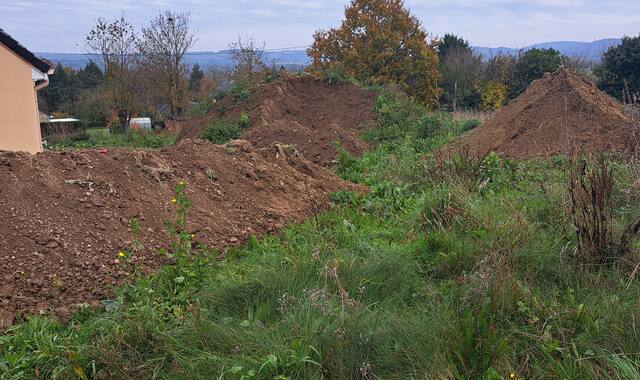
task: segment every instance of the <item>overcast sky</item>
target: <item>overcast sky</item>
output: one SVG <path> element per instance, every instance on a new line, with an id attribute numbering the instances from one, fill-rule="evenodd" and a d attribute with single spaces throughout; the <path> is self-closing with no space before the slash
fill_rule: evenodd
<path id="1" fill-rule="evenodd" d="M 193 26 L 199 38 L 194 51 L 224 50 L 238 35 L 251 36 L 266 43 L 268 49 L 295 47 L 308 45 L 315 29 L 333 27 L 340 23 L 347 0 L 314 0 L 310 1 L 288 0 L 185 0 L 181 1 L 157 0 L 55 0 L 0 0 L 0 26 L 31 50 L 45 52 L 82 52 L 78 45 L 98 17 L 114 18 L 122 14 L 137 26 L 143 25 L 161 10 L 169 9 L 191 12 Z M 497 46 L 521 47 L 540 42 L 564 40 L 587 41 L 640 33 L 640 0 L 631 0 L 406 0 L 406 4 L 421 21 L 425 29 L 433 35 L 442 35 L 449 32 L 463 36 L 477 46 Z"/>

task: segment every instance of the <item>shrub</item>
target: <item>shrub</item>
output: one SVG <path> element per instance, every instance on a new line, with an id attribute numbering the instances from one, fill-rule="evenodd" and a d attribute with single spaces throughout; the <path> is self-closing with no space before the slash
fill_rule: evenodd
<path id="1" fill-rule="evenodd" d="M 495 111 L 499 110 L 506 104 L 507 100 L 507 95 L 508 89 L 506 85 L 495 81 L 490 81 L 481 87 L 482 109 L 486 111 Z"/>
<path id="2" fill-rule="evenodd" d="M 201 138 L 208 140 L 215 144 L 223 144 L 231 140 L 240 138 L 242 131 L 248 127 L 250 122 L 250 119 L 247 113 L 242 113 L 237 123 L 226 118 L 217 119 L 210 123 L 208 127 L 201 133 Z"/>
<path id="3" fill-rule="evenodd" d="M 321 77 L 324 82 L 325 83 L 330 86 L 338 85 L 346 82 L 347 80 L 346 76 L 343 69 L 341 65 L 336 64 L 325 67 L 321 72 Z"/>
<path id="4" fill-rule="evenodd" d="M 614 213 L 613 194 L 614 183 L 613 170 L 604 155 L 600 155 L 593 163 L 586 159 L 574 160 L 569 163 L 569 180 L 567 186 L 570 208 L 576 234 L 578 255 L 584 262 L 601 264 L 610 262 L 628 253 L 631 242 L 640 231 L 640 219 L 627 226 L 617 242 L 614 237 L 613 211 Z"/>
<path id="5" fill-rule="evenodd" d="M 201 134 L 201 138 L 208 140 L 215 144 L 223 144 L 231 140 L 239 138 L 241 134 L 241 129 L 238 123 L 233 122 L 225 118 L 213 121 Z"/>
<path id="6" fill-rule="evenodd" d="M 461 132 L 466 132 L 474 129 L 480 126 L 481 122 L 477 119 L 472 119 L 464 121 L 461 127 Z"/>

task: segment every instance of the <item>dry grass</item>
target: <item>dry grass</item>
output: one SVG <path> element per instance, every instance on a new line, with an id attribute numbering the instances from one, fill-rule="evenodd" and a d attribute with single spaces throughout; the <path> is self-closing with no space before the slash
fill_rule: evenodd
<path id="1" fill-rule="evenodd" d="M 456 120 L 463 121 L 476 119 L 483 123 L 493 117 L 495 113 L 490 111 L 463 110 L 465 111 L 456 111 L 452 113 L 454 119 Z"/>

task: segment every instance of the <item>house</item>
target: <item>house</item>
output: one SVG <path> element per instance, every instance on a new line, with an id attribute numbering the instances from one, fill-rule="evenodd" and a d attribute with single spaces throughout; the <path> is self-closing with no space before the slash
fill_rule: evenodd
<path id="1" fill-rule="evenodd" d="M 54 74 L 52 64 L 38 58 L 4 31 L 0 28 L 0 150 L 23 151 L 34 153 L 42 151 L 42 141 L 40 127 L 40 116 L 37 101 L 37 91 L 47 86 L 49 82 L 48 75 Z"/>

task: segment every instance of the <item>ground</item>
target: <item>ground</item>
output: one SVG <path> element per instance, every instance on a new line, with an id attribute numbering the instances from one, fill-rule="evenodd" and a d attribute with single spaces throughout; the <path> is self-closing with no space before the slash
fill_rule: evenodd
<path id="1" fill-rule="evenodd" d="M 431 114 L 411 102 L 382 93 L 375 105 L 379 128 L 364 131 L 373 148 L 358 158 L 340 150 L 333 170 L 345 180 L 369 187 L 368 193 L 346 188 L 329 195 L 333 208 L 310 213 L 306 222 L 292 223 L 277 234 L 249 238 L 246 244 L 211 251 L 193 246 L 190 232 L 181 227 L 200 200 L 189 199 L 191 183 L 173 183 L 175 204 L 168 243 L 175 264 L 162 267 L 153 275 L 139 274 L 125 252 L 121 260 L 134 274 L 127 285 L 120 287 L 97 308 L 85 307 L 65 325 L 47 317 L 33 317 L 9 329 L 0 339 L 0 367 L 6 378 L 78 378 L 393 379 L 421 378 L 438 379 L 636 379 L 640 377 L 640 335 L 636 329 L 640 299 L 640 284 L 637 279 L 638 243 L 617 260 L 594 265 L 579 258 L 572 216 L 567 203 L 567 182 L 572 162 L 563 156 L 529 160 L 509 160 L 492 153 L 480 160 L 463 156 L 444 159 L 436 153 L 474 124 L 455 120 L 446 114 Z M 611 227 L 616 237 L 639 215 L 637 177 L 632 161 L 611 159 L 605 160 L 614 177 Z"/>

